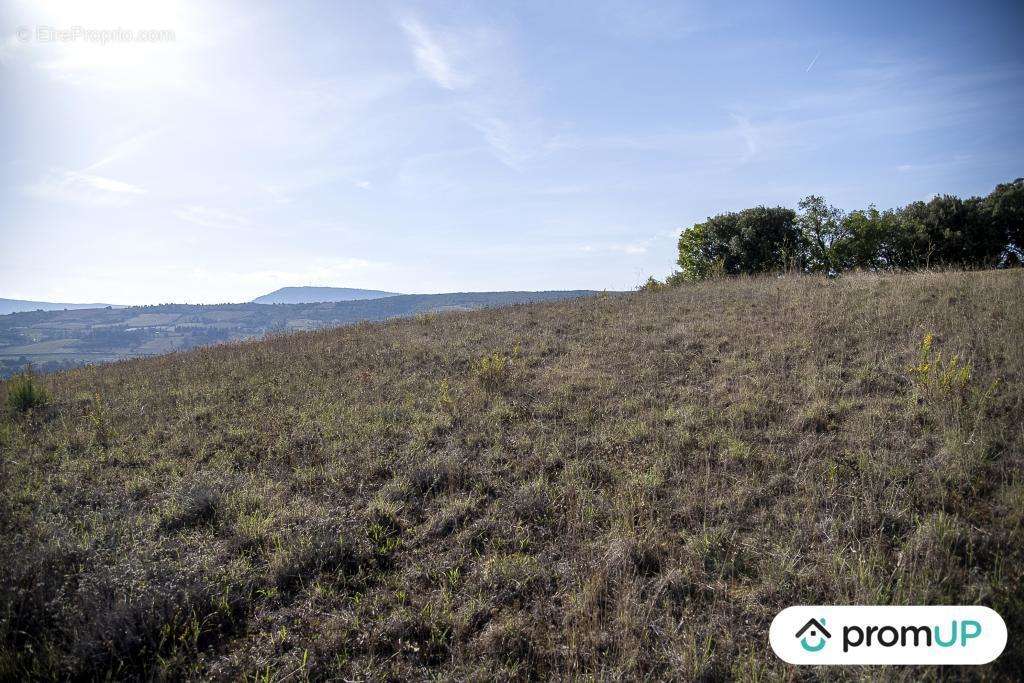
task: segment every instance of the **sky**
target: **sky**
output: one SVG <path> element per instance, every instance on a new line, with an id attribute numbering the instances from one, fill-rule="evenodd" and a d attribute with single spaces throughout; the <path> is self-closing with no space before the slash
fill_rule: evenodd
<path id="1" fill-rule="evenodd" d="M 842 209 L 897 206 L 938 194 L 985 195 L 998 183 L 1024 175 L 1024 4 L 1017 2 L 575 2 L 340 2 L 0 0 L 0 298 L 119 304 L 243 302 L 285 285 L 345 286 L 404 292 L 629 288 L 672 271 L 678 231 L 715 214 L 761 204 L 793 206 L 806 194 L 819 194 Z"/>

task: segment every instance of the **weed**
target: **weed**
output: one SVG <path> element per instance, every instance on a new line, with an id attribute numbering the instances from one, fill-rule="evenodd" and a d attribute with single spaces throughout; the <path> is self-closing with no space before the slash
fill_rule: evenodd
<path id="1" fill-rule="evenodd" d="M 944 358 L 943 353 L 934 349 L 934 333 L 926 333 L 920 343 L 918 363 L 908 370 L 916 385 L 924 394 L 934 398 L 943 397 L 947 398 L 961 396 L 969 389 L 971 380 L 971 366 L 955 355 Z"/>
<path id="2" fill-rule="evenodd" d="M 1000 378 L 995 376 L 986 387 L 973 380 L 971 363 L 956 355 L 945 355 L 935 347 L 935 335 L 930 332 L 925 334 L 919 346 L 917 363 L 909 368 L 908 372 L 920 396 L 937 410 L 945 420 L 946 425 L 958 431 L 970 432 L 968 439 L 972 439 L 991 397 L 999 387 Z"/>

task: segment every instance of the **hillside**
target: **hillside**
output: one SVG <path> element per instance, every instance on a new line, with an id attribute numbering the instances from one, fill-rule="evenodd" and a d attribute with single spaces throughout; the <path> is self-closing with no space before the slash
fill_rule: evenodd
<path id="1" fill-rule="evenodd" d="M 301 304 L 229 304 L 207 305 L 170 304 L 112 309 L 20 313 L 0 317 L 0 378 L 19 371 L 30 361 L 37 370 L 53 371 L 88 363 L 162 354 L 212 344 L 259 337 L 269 334 L 316 329 L 369 320 L 373 321 L 446 310 L 469 310 L 487 307 L 581 297 L 595 292 L 577 291 L 506 292 L 481 292 L 391 296 L 379 299 Z"/>
<path id="2" fill-rule="evenodd" d="M 48 311 L 104 308 L 110 306 L 109 304 L 95 303 L 59 303 L 10 299 L 0 298 L 0 315 L 5 315 L 13 313 L 36 311 Z"/>
<path id="3" fill-rule="evenodd" d="M 252 303 L 273 304 L 292 304 L 330 302 L 375 299 L 397 295 L 398 293 L 373 290 L 337 287 L 319 287 L 302 286 L 298 287 L 284 287 L 262 296 L 253 299 Z"/>
<path id="4" fill-rule="evenodd" d="M 1024 270 L 724 280 L 662 290 L 354 325 L 83 368 L 41 378 L 51 397 L 48 407 L 6 417 L 0 432 L 0 576 L 0 679 L 124 677 L 391 680 L 524 678 L 795 679 L 863 677 L 863 669 L 790 669 L 767 649 L 767 627 L 778 610 L 793 604 L 984 604 L 1001 612 L 1012 637 L 995 663 L 955 675 L 950 669 L 888 668 L 884 677 L 907 680 L 959 675 L 1008 681 L 1024 677 L 1024 431 Z"/>

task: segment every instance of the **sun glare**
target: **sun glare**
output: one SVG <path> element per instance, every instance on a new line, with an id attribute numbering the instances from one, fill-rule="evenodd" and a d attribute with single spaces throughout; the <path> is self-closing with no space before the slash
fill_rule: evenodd
<path id="1" fill-rule="evenodd" d="M 57 28 L 68 29 L 78 26 L 89 29 L 104 30 L 122 29 L 135 30 L 174 29 L 181 18 L 182 3 L 175 0 L 156 1 L 134 0 L 99 0 L 92 2 L 82 2 L 78 0 L 41 0 L 38 5 L 45 15 Z"/>
<path id="2" fill-rule="evenodd" d="M 171 0 L 160 2 L 134 2 L 126 0 L 102 0 L 95 2 L 80 2 L 73 0 L 47 0 L 34 5 L 38 40 L 35 45 L 45 57 L 38 63 L 56 79 L 71 83 L 98 85 L 118 89 L 135 89 L 163 85 L 184 80 L 186 68 L 182 58 L 182 41 L 189 35 L 184 26 L 185 4 Z"/>

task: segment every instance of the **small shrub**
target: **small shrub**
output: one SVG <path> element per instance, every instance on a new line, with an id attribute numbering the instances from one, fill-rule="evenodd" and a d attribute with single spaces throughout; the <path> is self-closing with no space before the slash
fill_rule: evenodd
<path id="1" fill-rule="evenodd" d="M 414 317 L 415 321 L 421 325 L 425 326 L 429 326 L 437 321 L 439 316 L 434 312 L 427 311 L 425 312 L 417 313 Z"/>
<path id="2" fill-rule="evenodd" d="M 30 371 L 16 376 L 11 379 L 8 385 L 7 405 L 14 413 L 25 413 L 33 409 L 44 407 L 49 401 L 49 396 L 45 389 L 37 383 L 35 378 Z"/>
<path id="3" fill-rule="evenodd" d="M 953 428 L 972 433 L 977 427 L 993 394 L 999 386 L 998 377 L 985 387 L 972 380 L 972 365 L 956 355 L 946 357 L 934 348 L 934 334 L 928 333 L 923 338 L 919 348 L 918 363 L 908 368 L 908 372 L 922 398 L 937 409 Z"/>
<path id="4" fill-rule="evenodd" d="M 436 401 L 438 411 L 446 415 L 454 415 L 455 402 L 452 396 L 450 386 L 447 379 L 442 379 L 438 386 Z"/>
<path id="5" fill-rule="evenodd" d="M 474 373 L 481 385 L 488 391 L 497 391 L 508 386 L 511 376 L 511 362 L 509 357 L 501 353 L 495 352 L 478 360 L 474 365 Z"/>
<path id="6" fill-rule="evenodd" d="M 969 388 L 971 379 L 971 366 L 955 355 L 944 359 L 943 353 L 933 350 L 934 338 L 933 333 L 927 333 L 920 344 L 918 364 L 909 368 L 909 373 L 921 391 L 932 396 L 941 395 L 949 396 L 963 393 Z"/>
<path id="7" fill-rule="evenodd" d="M 646 282 L 638 287 L 638 291 L 659 291 L 667 288 L 670 284 L 658 280 L 651 275 Z"/>

